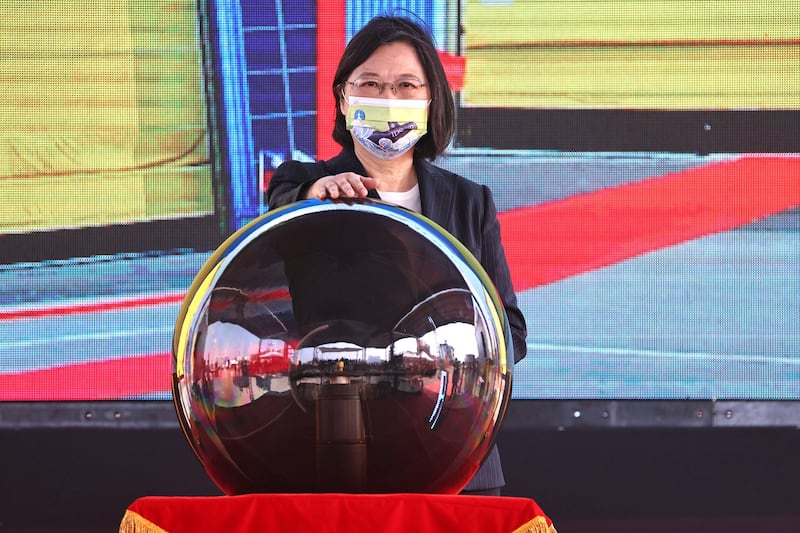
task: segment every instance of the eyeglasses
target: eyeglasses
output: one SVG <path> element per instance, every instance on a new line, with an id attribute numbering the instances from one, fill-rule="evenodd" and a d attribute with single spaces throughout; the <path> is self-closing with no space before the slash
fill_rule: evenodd
<path id="1" fill-rule="evenodd" d="M 379 80 L 371 78 L 359 78 L 353 81 L 345 81 L 345 83 L 351 85 L 354 96 L 373 97 L 379 97 L 383 92 L 384 87 L 388 86 L 395 95 L 404 99 L 415 99 L 419 97 L 424 97 L 422 88 L 429 85 L 422 83 L 418 79 L 412 78 L 401 79 L 394 82 L 383 82 Z"/>

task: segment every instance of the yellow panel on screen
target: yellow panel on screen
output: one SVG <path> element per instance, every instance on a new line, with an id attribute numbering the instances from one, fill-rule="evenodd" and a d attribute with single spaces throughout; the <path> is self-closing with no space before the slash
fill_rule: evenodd
<path id="1" fill-rule="evenodd" d="M 800 109 L 800 0 L 765 2 L 750 0 L 663 1 L 647 0 L 572 0 L 568 1 L 502 0 L 468 0 L 465 13 L 466 70 L 462 104 L 466 106 L 565 109 L 636 109 L 675 110 Z"/>
<path id="2" fill-rule="evenodd" d="M 0 95 L 0 197 L 5 207 L 0 214 L 0 232 L 19 232 L 120 223 L 205 214 L 213 210 L 206 115 L 196 6 L 193 0 L 109 2 L 97 0 L 36 2 L 20 0 L 0 3 L 0 17 L 4 29 L 0 33 Z"/>

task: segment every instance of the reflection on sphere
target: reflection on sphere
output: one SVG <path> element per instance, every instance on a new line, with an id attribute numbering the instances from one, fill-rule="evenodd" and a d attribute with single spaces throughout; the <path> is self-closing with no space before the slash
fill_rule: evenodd
<path id="1" fill-rule="evenodd" d="M 216 251 L 197 276 L 181 308 L 174 337 L 174 396 L 179 419 L 191 446 L 216 484 L 226 493 L 269 492 L 347 492 L 370 493 L 407 492 L 457 493 L 467 484 L 492 446 L 510 396 L 512 355 L 505 314 L 489 278 L 463 246 L 424 217 L 378 201 L 321 202 L 303 201 L 268 213 L 233 235 Z"/>

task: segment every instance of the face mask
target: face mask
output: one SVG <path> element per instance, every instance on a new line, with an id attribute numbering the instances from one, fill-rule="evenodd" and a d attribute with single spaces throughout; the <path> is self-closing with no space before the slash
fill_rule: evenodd
<path id="1" fill-rule="evenodd" d="M 427 124 L 429 100 L 404 100 L 357 97 L 346 97 L 349 106 L 346 122 L 347 129 L 351 131 L 355 140 L 364 148 L 374 155 L 382 159 L 393 159 L 409 151 L 427 131 Z"/>

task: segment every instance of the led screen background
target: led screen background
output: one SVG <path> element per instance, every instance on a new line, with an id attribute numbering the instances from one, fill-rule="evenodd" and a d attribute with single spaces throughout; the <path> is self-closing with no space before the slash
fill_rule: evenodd
<path id="1" fill-rule="evenodd" d="M 2 264 L 0 268 L 0 400 L 169 399 L 173 323 L 187 287 L 218 241 L 264 211 L 260 191 L 282 160 L 330 157 L 339 149 L 329 137 L 333 106 L 329 83 L 345 41 L 370 17 L 395 6 L 426 21 L 436 40 L 459 106 L 459 132 L 449 156 L 437 162 L 493 189 L 515 286 L 529 325 L 528 356 L 515 370 L 514 398 L 797 399 L 800 388 L 800 270 L 800 158 L 779 148 L 798 144 L 797 115 L 800 86 L 800 10 L 797 2 L 487 1 L 326 2 L 150 2 L 50 2 L 13 1 L 2 5 L 0 173 Z M 721 124 L 746 150 L 673 150 L 672 136 L 702 145 L 695 137 L 718 132 Z M 742 126 L 741 117 L 772 125 L 776 149 L 766 148 L 759 132 Z M 656 134 L 656 149 L 638 151 L 635 130 L 644 121 Z M 613 111 L 613 128 L 585 128 L 598 116 Z M 567 122 L 575 126 L 574 141 L 552 134 Z M 580 136 L 615 150 L 583 151 Z M 554 140 L 525 145 L 530 136 Z"/>

